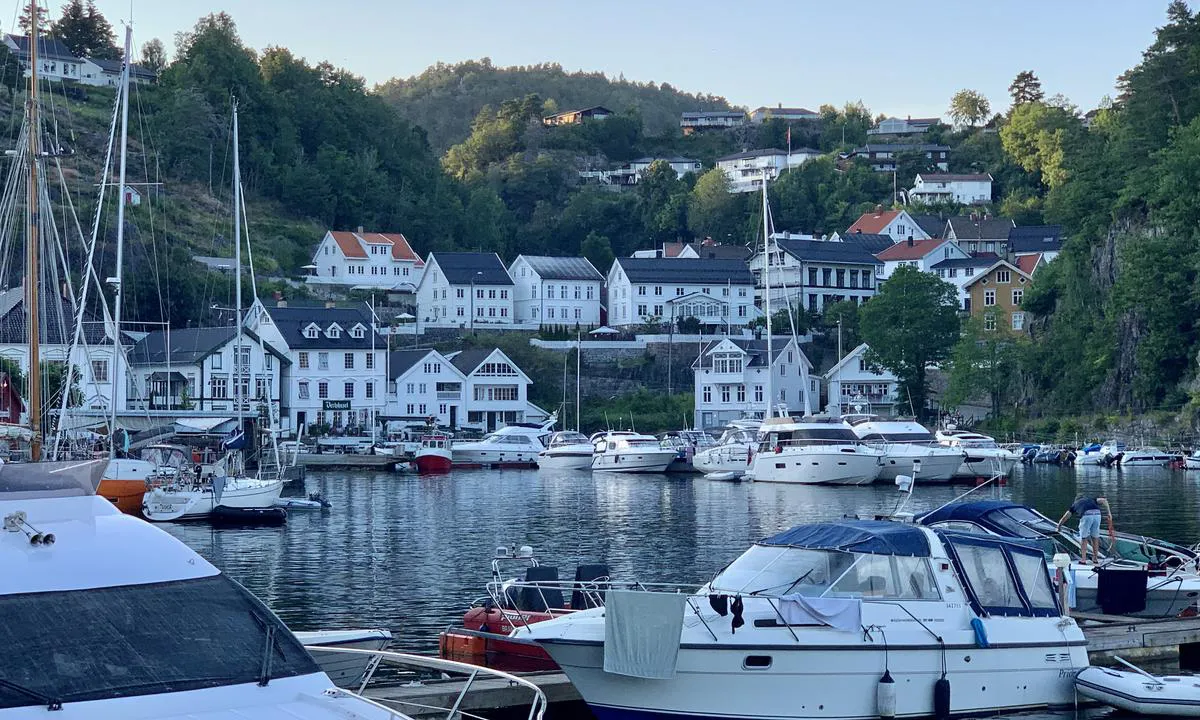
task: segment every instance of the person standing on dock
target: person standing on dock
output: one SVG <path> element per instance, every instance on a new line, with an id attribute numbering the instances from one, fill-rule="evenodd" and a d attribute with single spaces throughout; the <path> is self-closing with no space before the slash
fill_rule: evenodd
<path id="1" fill-rule="evenodd" d="M 1081 496 L 1071 505 L 1058 522 L 1056 530 L 1061 530 L 1062 524 L 1072 515 L 1078 516 L 1081 553 L 1081 560 L 1085 565 L 1088 561 L 1088 547 L 1090 541 L 1092 548 L 1092 564 L 1099 564 L 1100 527 L 1102 514 L 1107 518 L 1108 533 L 1113 547 L 1115 548 L 1116 538 L 1111 509 L 1105 497 L 1096 498 Z"/>

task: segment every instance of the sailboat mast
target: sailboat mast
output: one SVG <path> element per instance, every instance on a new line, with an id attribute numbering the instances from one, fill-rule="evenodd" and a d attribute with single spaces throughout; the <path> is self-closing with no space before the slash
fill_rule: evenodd
<path id="1" fill-rule="evenodd" d="M 581 369 L 581 331 L 577 329 L 577 342 L 576 385 L 576 428 L 576 432 L 580 432 L 581 420 L 580 387 L 581 377 L 580 371 Z"/>
<path id="2" fill-rule="evenodd" d="M 241 193 L 237 101 L 235 96 L 232 100 L 233 185 L 233 199 L 235 247 L 235 310 L 236 316 L 234 371 L 234 398 L 237 423 L 234 437 L 243 432 L 243 421 L 241 387 L 242 372 L 249 369 L 240 367 L 242 359 L 242 277 L 241 254 L 241 218 L 240 209 Z"/>
<path id="3" fill-rule="evenodd" d="M 40 155 L 40 121 L 38 115 L 38 65 L 37 40 L 39 35 L 38 18 L 38 6 L 36 0 L 29 3 L 30 17 L 29 49 L 30 69 L 30 89 L 28 101 L 29 173 L 28 186 L 28 234 L 26 244 L 27 262 L 25 284 L 25 294 L 29 347 L 28 387 L 29 391 L 29 417 L 32 434 L 30 451 L 32 461 L 40 461 L 42 441 L 42 416 L 40 356 L 39 295 L 40 278 L 39 259 L 39 188 L 37 163 Z"/>
<path id="4" fill-rule="evenodd" d="M 131 25 L 126 25 L 124 56 L 120 88 L 121 98 L 121 131 L 118 188 L 116 255 L 116 264 L 113 283 L 114 305 L 113 363 L 110 375 L 113 389 L 111 400 L 109 435 L 110 458 L 115 458 L 116 446 L 118 379 L 124 377 L 120 363 L 122 352 L 121 336 L 123 257 L 125 226 L 125 204 L 128 109 L 129 71 L 131 59 Z"/>
<path id="5" fill-rule="evenodd" d="M 764 167 L 762 179 L 762 197 L 764 252 L 764 311 L 766 315 L 767 359 L 766 367 L 767 371 L 764 421 L 772 416 L 773 393 L 772 389 L 773 373 L 773 346 L 772 333 L 770 268 L 771 256 L 769 238 L 769 210 L 767 190 L 767 173 Z"/>

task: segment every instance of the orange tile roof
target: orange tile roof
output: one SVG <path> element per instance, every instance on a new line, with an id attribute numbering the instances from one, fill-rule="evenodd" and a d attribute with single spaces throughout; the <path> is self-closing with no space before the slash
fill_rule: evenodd
<path id="1" fill-rule="evenodd" d="M 939 239 L 933 238 L 922 240 L 914 240 L 911 245 L 906 241 L 901 241 L 875 255 L 877 258 L 884 261 L 913 260 L 922 258 L 946 241 Z"/>
<path id="2" fill-rule="evenodd" d="M 885 227 L 896 218 L 900 211 L 883 211 L 876 213 L 865 213 L 851 225 L 847 232 L 850 233 L 859 232 L 871 234 L 880 234 Z"/>
<path id="3" fill-rule="evenodd" d="M 336 241 L 344 256 L 351 258 L 357 258 L 366 259 L 367 255 L 365 251 L 362 247 L 356 235 L 352 232 L 329 231 Z"/>
<path id="4" fill-rule="evenodd" d="M 1020 270 L 1026 274 L 1031 276 L 1042 259 L 1042 254 L 1025 255 L 1016 258 L 1016 264 Z"/>

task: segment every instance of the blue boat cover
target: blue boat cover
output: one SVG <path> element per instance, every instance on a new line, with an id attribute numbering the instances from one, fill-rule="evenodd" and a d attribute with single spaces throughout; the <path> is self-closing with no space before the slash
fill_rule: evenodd
<path id="1" fill-rule="evenodd" d="M 869 520 L 845 520 L 840 521 L 798 526 L 760 541 L 760 545 L 794 547 L 807 549 L 834 550 L 875 554 L 927 557 L 931 554 L 927 538 L 922 528 L 897 522 Z"/>
<path id="2" fill-rule="evenodd" d="M 977 500 L 952 504 L 919 517 L 917 521 L 922 524 L 927 525 L 939 522 L 958 520 L 963 521 L 979 522 L 986 516 L 994 511 L 1015 508 L 1023 508 L 1027 506 L 1007 500 Z"/>

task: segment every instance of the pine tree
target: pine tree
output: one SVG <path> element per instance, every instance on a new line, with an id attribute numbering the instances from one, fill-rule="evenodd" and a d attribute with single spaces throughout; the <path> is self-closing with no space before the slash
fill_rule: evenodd
<path id="1" fill-rule="evenodd" d="M 62 16 L 50 26 L 52 33 L 63 41 L 75 56 L 99 59 L 120 59 L 121 53 L 115 44 L 112 26 L 95 6 L 93 0 L 70 0 L 62 9 Z"/>
<path id="2" fill-rule="evenodd" d="M 1040 80 L 1032 70 L 1027 70 L 1019 73 L 1009 87 L 1014 107 L 1023 104 L 1042 101 L 1044 96 Z"/>

